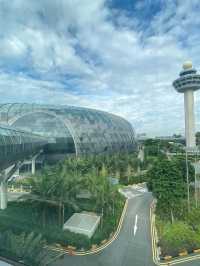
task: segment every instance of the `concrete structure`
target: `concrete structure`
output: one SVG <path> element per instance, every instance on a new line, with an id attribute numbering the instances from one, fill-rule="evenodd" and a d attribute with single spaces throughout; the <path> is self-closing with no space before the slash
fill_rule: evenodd
<path id="1" fill-rule="evenodd" d="M 135 190 L 135 196 L 128 200 L 128 204 L 125 217 L 120 231 L 118 235 L 114 241 L 104 249 L 97 253 L 93 255 L 81 256 L 72 256 L 66 255 L 54 262 L 52 266 L 61 266 L 65 265 L 76 266 L 153 266 L 157 265 L 153 262 L 152 253 L 152 246 L 150 234 L 150 218 L 149 211 L 153 198 L 150 192 L 144 192 L 139 196 L 136 195 L 142 190 L 132 189 L 132 194 Z M 195 262 L 197 264 L 185 264 L 184 262 L 179 266 L 198 266 L 199 262 L 197 259 Z M 135 232 L 134 228 L 138 228 Z"/>
<path id="2" fill-rule="evenodd" d="M 190 150 L 194 149 L 196 147 L 195 134 L 195 128 L 194 107 L 194 91 L 200 89 L 200 75 L 196 73 L 198 72 L 192 67 L 192 62 L 188 61 L 183 64 L 183 69 L 180 73 L 180 77 L 173 82 L 173 85 L 175 89 L 179 92 L 184 93 L 184 97 L 185 119 L 185 131 L 186 143 L 186 147 Z"/>
<path id="3" fill-rule="evenodd" d="M 7 182 L 3 181 L 1 182 L 0 197 L 0 209 L 4 210 L 5 209 L 7 208 L 7 200 L 8 202 L 7 195 Z"/>
<path id="4" fill-rule="evenodd" d="M 97 214 L 85 213 L 74 213 L 70 218 L 64 225 L 63 228 L 64 230 L 68 230 L 75 233 L 83 234 L 89 237 L 90 238 L 92 237 L 100 222 L 100 216 L 95 215 Z"/>
<path id="5" fill-rule="evenodd" d="M 0 261 L 0 266 L 11 266 L 13 265 L 6 263 L 8 262 Z"/>

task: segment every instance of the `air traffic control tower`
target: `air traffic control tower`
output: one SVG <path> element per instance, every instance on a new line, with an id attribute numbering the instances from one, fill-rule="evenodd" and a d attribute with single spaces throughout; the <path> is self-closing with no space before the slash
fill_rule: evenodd
<path id="1" fill-rule="evenodd" d="M 185 120 L 185 129 L 186 147 L 187 149 L 192 151 L 196 147 L 195 134 L 195 127 L 194 106 L 194 91 L 200 89 L 200 75 L 196 73 L 198 72 L 193 68 L 191 61 L 188 61 L 183 64 L 183 69 L 180 73 L 179 75 L 180 77 L 173 82 L 173 85 L 176 90 L 181 93 L 184 93 L 184 98 Z"/>

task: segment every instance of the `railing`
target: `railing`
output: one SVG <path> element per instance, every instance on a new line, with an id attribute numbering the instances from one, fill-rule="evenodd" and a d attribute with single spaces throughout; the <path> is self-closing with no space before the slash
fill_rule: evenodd
<path id="1" fill-rule="evenodd" d="M 32 189 L 32 186 L 30 185 L 26 185 L 18 184 L 20 185 L 16 184 L 9 184 L 8 187 L 8 191 L 11 192 L 21 192 L 21 193 L 25 192 L 30 193 Z"/>

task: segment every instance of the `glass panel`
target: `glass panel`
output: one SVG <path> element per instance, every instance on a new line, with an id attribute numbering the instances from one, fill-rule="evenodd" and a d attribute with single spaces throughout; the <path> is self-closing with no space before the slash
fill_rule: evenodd
<path id="1" fill-rule="evenodd" d="M 8 104 L 8 105 L 0 107 L 0 118 L 3 111 L 9 113 L 8 119 L 9 119 L 8 123 L 12 124 L 16 128 L 38 134 L 45 137 L 51 138 L 51 141 L 60 145 L 62 142 L 64 146 L 75 144 L 77 154 L 92 153 L 98 153 L 120 151 L 130 151 L 135 149 L 136 145 L 135 134 L 133 128 L 127 121 L 120 117 L 104 112 L 92 109 L 68 106 L 61 106 L 29 104 L 14 104 L 12 105 Z"/>

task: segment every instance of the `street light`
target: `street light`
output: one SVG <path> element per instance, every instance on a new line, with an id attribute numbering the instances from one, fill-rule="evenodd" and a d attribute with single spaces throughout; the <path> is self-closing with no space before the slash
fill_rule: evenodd
<path id="1" fill-rule="evenodd" d="M 188 161 L 188 157 L 187 148 L 186 151 L 186 172 L 187 186 L 187 197 L 188 209 L 188 213 L 190 210 L 190 196 L 189 181 L 189 176 Z"/>
<path id="2" fill-rule="evenodd" d="M 189 186 L 190 186 L 189 178 L 189 174 L 188 159 L 188 153 L 192 153 L 190 154 L 195 155 L 195 164 L 193 164 L 195 171 L 195 178 L 194 182 L 195 192 L 195 203 L 196 207 L 198 206 L 197 189 L 197 178 L 196 171 L 197 163 L 198 147 L 188 148 L 186 146 L 185 150 L 186 156 L 186 170 L 187 186 L 187 195 L 188 207 L 188 211 L 190 211 L 190 190 Z"/>

